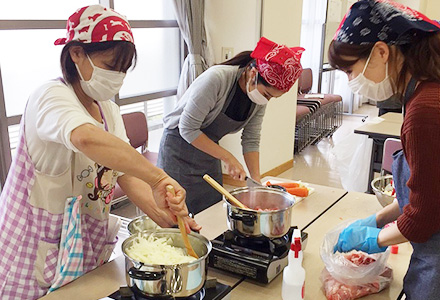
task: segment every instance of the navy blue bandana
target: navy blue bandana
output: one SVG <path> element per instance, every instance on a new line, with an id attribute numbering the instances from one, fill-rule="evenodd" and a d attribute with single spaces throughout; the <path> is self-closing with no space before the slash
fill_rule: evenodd
<path id="1" fill-rule="evenodd" d="M 342 21 L 333 39 L 340 42 L 357 45 L 361 45 L 374 43 L 382 41 L 390 45 L 400 45 L 410 43 L 415 36 L 428 33 L 440 31 L 440 27 L 439 23 L 428 18 L 424 15 L 404 5 L 388 0 L 360 0 L 352 5 Z"/>

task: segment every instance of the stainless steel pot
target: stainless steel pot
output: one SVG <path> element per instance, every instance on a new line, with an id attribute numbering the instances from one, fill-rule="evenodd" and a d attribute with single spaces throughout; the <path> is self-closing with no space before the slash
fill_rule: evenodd
<path id="1" fill-rule="evenodd" d="M 229 229 L 247 237 L 262 237 L 275 238 L 283 236 L 288 232 L 291 225 L 291 211 L 295 201 L 292 195 L 279 189 L 264 187 L 245 187 L 232 190 L 231 194 L 244 204 L 251 209 L 244 209 L 234 206 L 225 199 L 224 200 L 227 204 L 227 221 Z"/>
<path id="2" fill-rule="evenodd" d="M 391 196 L 393 189 L 393 187 L 391 183 L 393 179 L 393 175 L 385 175 L 372 180 L 371 185 L 372 188 L 380 204 L 384 207 L 390 204 L 395 200 L 396 196 L 397 195 Z"/>
<path id="3" fill-rule="evenodd" d="M 142 215 L 132 220 L 127 226 L 127 228 L 130 234 L 134 234 L 145 230 L 150 231 L 162 228 L 156 224 L 152 219 L 145 215 Z"/>
<path id="4" fill-rule="evenodd" d="M 211 249 L 211 242 L 201 235 L 196 233 L 189 234 L 188 237 L 193 247 L 199 258 L 193 262 L 174 265 L 165 265 L 145 264 L 132 258 L 126 253 L 126 249 L 130 247 L 135 239 L 140 236 L 146 238 L 152 235 L 159 237 L 164 237 L 171 238 L 173 246 L 185 248 L 179 229 L 157 229 L 154 231 L 142 231 L 127 238 L 122 245 L 122 250 L 125 256 L 127 283 L 131 287 L 135 286 L 143 293 L 148 296 L 162 296 L 185 297 L 191 296 L 200 290 L 203 286 L 205 282 L 207 271 L 207 259 Z"/>

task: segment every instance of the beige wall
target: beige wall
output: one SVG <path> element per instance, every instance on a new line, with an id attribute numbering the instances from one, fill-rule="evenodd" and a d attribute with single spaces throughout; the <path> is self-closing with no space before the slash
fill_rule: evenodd
<path id="1" fill-rule="evenodd" d="M 205 19 L 208 30 L 209 39 L 214 55 L 215 63 L 219 63 L 223 61 L 221 57 L 221 47 L 234 47 L 234 55 L 242 51 L 248 50 L 252 50 L 259 38 L 260 34 L 261 4 L 261 0 L 205 0 Z"/>
<path id="2" fill-rule="evenodd" d="M 297 83 L 288 93 L 281 97 L 270 102 L 267 108 L 264 120 L 262 133 L 261 162 L 261 169 L 263 173 L 292 159 L 293 159 L 294 132 L 296 117 Z M 299 46 L 300 42 L 301 23 L 302 15 L 302 0 L 264 0 L 263 7 L 262 35 L 274 41 L 291 46 Z"/>
<path id="3" fill-rule="evenodd" d="M 393 0 L 399 3 L 403 4 L 412 8 L 416 10 L 421 11 L 421 2 L 426 1 L 424 0 Z"/>
<path id="4" fill-rule="evenodd" d="M 424 12 L 429 18 L 437 20 L 440 20 L 440 1 L 438 0 L 425 0 L 426 10 L 421 12 Z"/>
<path id="5" fill-rule="evenodd" d="M 401 3 L 419 11 L 426 15 L 431 19 L 440 20 L 440 1 L 438 0 L 394 0 L 397 2 Z"/>
<path id="6" fill-rule="evenodd" d="M 262 0 L 205 0 L 206 12 L 205 16 L 216 63 L 221 62 L 221 47 L 234 47 L 234 55 L 245 50 L 253 50 L 260 36 L 260 25 L 263 35 L 276 42 L 286 44 L 290 46 L 298 46 L 300 41 L 300 32 L 302 5 L 302 0 L 264 0 L 262 5 Z M 273 99 L 268 105 L 263 124 L 260 152 L 261 173 L 266 172 L 288 161 L 293 159 L 293 147 L 296 104 L 296 84 L 290 92 L 277 99 Z M 220 140 L 220 144 L 236 156 L 244 166 L 240 137 L 240 133 L 229 135 Z M 261 7 L 263 7 L 263 19 L 261 24 Z"/>

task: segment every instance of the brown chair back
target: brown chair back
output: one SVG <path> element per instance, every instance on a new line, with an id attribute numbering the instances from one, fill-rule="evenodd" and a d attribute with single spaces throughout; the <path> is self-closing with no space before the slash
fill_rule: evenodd
<path id="1" fill-rule="evenodd" d="M 122 116 L 126 130 L 127 135 L 130 141 L 130 143 L 135 149 L 142 146 L 146 148 L 148 140 L 148 129 L 147 120 L 145 114 L 141 112 L 134 112 L 130 113 L 124 114 Z"/>
<path id="2" fill-rule="evenodd" d="M 312 88 L 313 82 L 312 70 L 309 68 L 304 68 L 298 80 L 298 93 L 301 94 L 305 94 L 309 92 L 310 92 L 311 88 Z"/>

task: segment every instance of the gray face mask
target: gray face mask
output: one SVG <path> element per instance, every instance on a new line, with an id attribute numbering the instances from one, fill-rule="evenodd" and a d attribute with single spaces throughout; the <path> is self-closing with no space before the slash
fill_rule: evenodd
<path id="1" fill-rule="evenodd" d="M 75 63 L 75 65 L 80 76 L 80 84 L 82 88 L 86 95 L 97 101 L 105 101 L 110 99 L 118 93 L 123 83 L 123 81 L 126 75 L 125 73 L 116 71 L 106 70 L 95 66 L 89 56 L 87 54 L 87 57 L 93 69 L 93 72 L 90 80 L 86 81 L 84 80 L 78 67 Z"/>
<path id="2" fill-rule="evenodd" d="M 370 60 L 373 49 L 370 53 L 363 70 L 357 77 L 348 82 L 348 85 L 354 94 L 359 94 L 369 99 L 379 101 L 383 101 L 390 98 L 394 93 L 392 87 L 391 80 L 388 74 L 388 61 L 386 64 L 386 74 L 385 78 L 381 82 L 377 83 L 365 77 L 364 73 L 367 67 Z"/>

